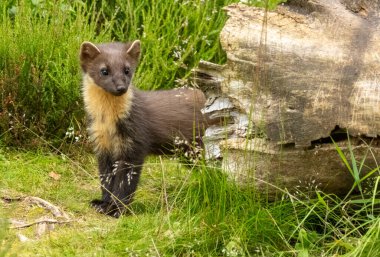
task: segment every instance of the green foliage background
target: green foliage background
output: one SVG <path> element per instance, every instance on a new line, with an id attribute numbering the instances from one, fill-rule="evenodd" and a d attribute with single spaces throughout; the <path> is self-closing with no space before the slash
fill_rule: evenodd
<path id="1" fill-rule="evenodd" d="M 67 137 L 68 131 L 77 136 L 85 134 L 83 122 L 83 109 L 80 94 L 80 83 L 81 77 L 78 62 L 78 52 L 81 42 L 86 40 L 95 42 L 122 41 L 137 39 L 142 41 L 143 53 L 140 66 L 135 77 L 135 85 L 143 89 L 172 88 L 182 84 L 192 68 L 196 66 L 200 59 L 221 63 L 225 62 L 225 55 L 219 45 L 219 33 L 227 17 L 222 10 L 223 6 L 239 1 L 235 0 L 188 1 L 182 0 L 145 1 L 137 0 L 124 1 L 120 0 L 105 1 L 31 0 L 1 0 L 0 5 L 0 86 L 1 99 L 0 120 L 0 142 L 7 145 L 20 146 L 29 146 L 38 145 L 40 141 L 35 140 L 36 135 L 44 138 L 56 146 L 61 145 L 63 140 L 73 140 Z M 250 1 L 251 4 L 262 5 L 264 1 Z M 273 7 L 280 0 L 272 0 L 269 7 Z"/>
<path id="2" fill-rule="evenodd" d="M 230 181 L 219 169 L 202 165 L 190 169 L 177 162 L 152 158 L 146 162 L 136 200 L 131 207 L 136 214 L 116 220 L 98 214 L 88 206 L 88 201 L 100 193 L 95 160 L 81 148 L 75 157 L 78 162 L 69 159 L 64 155 L 46 154 L 45 148 L 40 152 L 9 151 L 2 146 L 40 146 L 44 138 L 47 145 L 62 146 L 85 134 L 83 106 L 80 93 L 81 72 L 78 61 L 78 52 L 81 43 L 86 40 L 96 42 L 121 41 L 139 38 L 143 46 L 143 55 L 134 83 L 142 89 L 172 88 L 184 84 L 191 69 L 202 59 L 218 63 L 225 62 L 225 55 L 219 44 L 219 34 L 227 18 L 221 7 L 239 0 L 123 0 L 102 1 L 62 0 L 0 0 L 0 193 L 36 195 L 60 205 L 79 221 L 67 226 L 61 226 L 42 239 L 25 245 L 14 239 L 19 231 L 12 229 L 2 217 L 24 216 L 31 209 L 16 205 L 0 204 L 0 257 L 12 254 L 19 256 L 87 256 L 94 254 L 109 256 L 152 256 L 156 255 L 167 256 L 380 256 L 380 231 L 378 191 L 379 177 L 375 177 L 373 190 L 356 199 L 342 198 L 316 191 L 317 198 L 311 198 L 307 195 L 293 195 L 285 193 L 279 201 L 271 202 L 251 188 L 241 187 Z M 257 0 L 248 3 L 272 9 L 280 0 L 266 2 Z M 357 177 L 360 171 L 351 160 L 352 166 L 347 168 Z M 337 146 L 337 151 L 346 165 L 350 163 Z M 55 181 L 48 174 L 52 171 L 62 177 Z M 28 237 L 34 238 L 34 230 L 24 231 Z"/>

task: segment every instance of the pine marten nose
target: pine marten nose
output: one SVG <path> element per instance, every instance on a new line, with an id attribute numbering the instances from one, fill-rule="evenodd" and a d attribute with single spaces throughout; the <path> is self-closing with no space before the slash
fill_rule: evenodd
<path id="1" fill-rule="evenodd" d="M 120 94 L 122 94 L 126 92 L 127 91 L 127 87 L 123 85 L 118 85 L 116 88 L 117 92 Z"/>

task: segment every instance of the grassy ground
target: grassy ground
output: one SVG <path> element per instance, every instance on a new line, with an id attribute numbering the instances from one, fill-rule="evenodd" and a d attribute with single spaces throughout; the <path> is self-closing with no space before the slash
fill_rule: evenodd
<path id="1" fill-rule="evenodd" d="M 82 103 L 79 89 L 81 72 L 79 66 L 78 56 L 80 44 L 84 41 L 90 41 L 96 43 L 114 41 L 122 42 L 140 39 L 142 43 L 142 57 L 134 79 L 134 84 L 141 89 L 171 88 L 188 84 L 186 78 L 201 59 L 222 63 L 226 59 L 219 43 L 219 33 L 227 17 L 221 7 L 239 0 L 185 1 L 174 1 L 170 0 L 152 1 L 131 0 L 126 2 L 121 0 L 101 1 L 77 1 L 1 0 L 0 5 L 0 100 L 2 105 L 0 119 L 1 141 L 8 145 L 35 144 L 33 137 L 22 129 L 24 125 L 39 135 L 58 145 L 68 129 L 72 127 L 84 133 Z"/>
<path id="2" fill-rule="evenodd" d="M 2 251 L 8 252 L 3 256 L 77 256 L 344 256 L 380 256 L 378 207 L 376 199 L 342 200 L 333 196 L 320 194 L 317 199 L 304 198 L 288 195 L 275 202 L 268 202 L 253 190 L 237 186 L 216 169 L 202 165 L 196 167 L 186 166 L 170 159 L 154 157 L 149 158 L 145 166 L 140 187 L 135 200 L 131 207 L 133 214 L 117 219 L 110 218 L 96 213 L 88 204 L 90 200 L 99 196 L 98 181 L 96 173 L 96 164 L 91 154 L 84 154 L 76 161 L 61 156 L 43 152 L 32 153 L 10 151 L 1 155 L 3 160 L 0 164 L 0 180 L 1 196 L 15 199 L 21 196 L 38 196 L 63 209 L 70 217 L 72 221 L 66 224 L 56 224 L 54 230 L 37 236 L 37 225 L 22 229 L 7 228 L 5 236 L 0 234 L 0 257 Z M 32 222 L 39 218 L 49 216 L 49 211 L 41 207 L 21 201 L 3 201 L 0 206 L 2 217 Z M 22 243 L 18 238 L 20 233 L 30 239 Z"/>
<path id="3" fill-rule="evenodd" d="M 131 38 L 140 38 L 143 44 L 143 57 L 135 81 L 137 86 L 145 89 L 173 87 L 186 83 L 186 77 L 200 59 L 223 63 L 225 57 L 218 44 L 218 34 L 226 18 L 221 10 L 222 6 L 236 1 L 231 0 L 197 1 L 125 1 L 57 1 L 2 0 L 0 5 L 0 90 L 2 103 L 0 113 L 0 256 L 236 256 L 380 256 L 380 223 L 377 191 L 378 179 L 374 179 L 373 190 L 355 200 L 320 193 L 314 198 L 286 194 L 274 202 L 268 202 L 265 196 L 257 194 L 252 188 L 238 187 L 216 168 L 203 165 L 193 167 L 165 158 L 152 157 L 147 160 L 135 202 L 131 206 L 133 214 L 117 220 L 98 214 L 89 207 L 89 201 L 100 196 L 95 160 L 89 152 L 85 141 L 82 106 L 80 96 L 80 73 L 77 56 L 80 43 L 84 40 L 98 42 Z M 7 221 L 11 219 L 32 222 L 41 217 L 52 217 L 46 209 L 19 198 L 27 196 L 38 196 L 61 208 L 69 215 L 71 222 L 57 225 L 50 232 L 40 233 L 37 225 L 15 230 Z M 31 143 L 35 146 L 33 151 L 14 150 L 18 147 Z M 71 158 L 52 150 L 52 144 L 69 154 Z M 263 6 L 263 1 L 248 1 Z"/>

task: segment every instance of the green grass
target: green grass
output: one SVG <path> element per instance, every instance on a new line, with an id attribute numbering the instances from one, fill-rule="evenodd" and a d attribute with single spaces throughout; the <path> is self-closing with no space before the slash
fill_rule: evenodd
<path id="1" fill-rule="evenodd" d="M 285 194 L 283 199 L 269 203 L 252 189 L 239 187 L 217 169 L 201 165 L 197 167 L 190 167 L 169 159 L 152 157 L 147 160 L 135 201 L 131 206 L 133 213 L 118 220 L 98 214 L 89 207 L 89 201 L 99 196 L 96 163 L 91 155 L 84 154 L 76 161 L 41 151 L 36 153 L 11 151 L 3 154 L 4 161 L 0 163 L 0 187 L 2 196 L 38 196 L 60 207 L 68 213 L 73 221 L 68 224 L 57 225 L 54 230 L 37 239 L 34 233 L 35 227 L 18 230 L 9 228 L 0 250 L 8 249 L 8 254 L 49 256 L 228 256 L 377 256 L 379 252 L 379 232 L 378 203 L 364 198 L 343 200 L 334 196 L 320 193 L 316 199 Z M 46 212 L 37 206 L 32 207 L 17 201 L 0 205 L 0 213 L 7 218 L 22 219 L 31 221 Z M 20 243 L 16 236 L 19 232 L 33 240 L 32 242 Z M 50 171 L 60 175 L 58 180 L 51 178 Z"/>
<path id="2" fill-rule="evenodd" d="M 238 186 L 217 168 L 203 165 L 192 167 L 164 158 L 152 157 L 147 160 L 135 201 L 131 206 L 133 214 L 117 220 L 96 213 L 89 205 L 89 201 L 100 196 L 95 159 L 88 153 L 80 92 L 80 71 L 78 63 L 78 50 L 82 41 L 104 42 L 139 38 L 142 42 L 143 56 L 134 82 L 137 86 L 144 89 L 170 88 L 188 83 L 186 79 L 191 69 L 202 59 L 222 63 L 226 60 L 218 42 L 219 33 L 226 19 L 220 7 L 236 1 L 232 0 L 196 1 L 120 1 L 68 1 L 2 0 L 0 4 L 0 72 L 1 101 L 0 118 L 0 197 L 38 196 L 62 208 L 72 219 L 71 223 L 56 225 L 54 230 L 36 238 L 35 226 L 17 230 L 6 222 L 10 218 L 31 221 L 48 214 L 43 208 L 20 201 L 7 202 L 0 199 L 0 256 L 347 256 L 379 256 L 380 225 L 377 189 L 380 177 L 372 178 L 372 191 L 363 192 L 356 198 L 348 197 L 344 199 L 318 192 L 316 197 L 284 194 L 282 199 L 272 202 L 250 188 Z M 347 174 L 354 176 L 357 189 L 364 181 L 359 176 L 363 163 L 351 155 L 346 157 L 337 149 L 337 154 L 348 167 Z M 35 151 L 17 150 L 8 146 L 23 148 L 32 144 Z M 22 244 L 18 238 L 19 233 L 33 240 Z M 249 1 L 253 4 L 263 5 L 264 1 Z M 55 148 L 64 149 L 68 156 L 62 154 Z M 272 8 L 278 1 L 271 1 L 268 7 Z"/>
<path id="3" fill-rule="evenodd" d="M 36 1 L 11 1 L 6 0 L 0 2 L 0 89 L 2 104 L 0 120 L 0 127 L 3 132 L 0 140 L 10 145 L 37 144 L 30 133 L 26 133 L 24 126 L 44 137 L 54 140 L 63 138 L 65 132 L 71 124 L 83 116 L 80 98 L 80 76 L 77 59 L 78 53 L 78 48 L 82 41 L 86 39 L 102 41 L 107 41 L 111 39 L 109 31 L 105 29 L 95 35 L 97 17 L 96 13 L 86 9 L 84 5 L 77 2 L 71 6 L 63 4 L 56 4 L 51 1 L 42 2 Z"/>
<path id="4" fill-rule="evenodd" d="M 32 131 L 57 146 L 67 139 L 65 135 L 69 128 L 74 128 L 78 135 L 85 134 L 82 103 L 80 93 L 81 73 L 78 61 L 79 46 L 85 40 L 97 43 L 112 41 L 125 41 L 140 39 L 142 43 L 142 57 L 134 82 L 139 88 L 146 89 L 172 88 L 189 84 L 187 79 L 191 70 L 202 59 L 221 63 L 225 62 L 225 54 L 219 45 L 219 34 L 227 18 L 222 7 L 239 0 L 183 1 L 164 0 L 144 1 L 138 0 L 124 1 L 120 0 L 102 1 L 78 1 L 2 0 L 0 4 L 0 89 L 1 96 L 0 123 L 0 139 L 4 144 L 18 146 L 38 146 L 39 141 L 34 140 L 34 135 L 25 130 L 25 126 Z M 271 0 L 268 7 L 273 8 L 280 0 Z M 251 0 L 250 4 L 263 5 L 263 1 Z"/>

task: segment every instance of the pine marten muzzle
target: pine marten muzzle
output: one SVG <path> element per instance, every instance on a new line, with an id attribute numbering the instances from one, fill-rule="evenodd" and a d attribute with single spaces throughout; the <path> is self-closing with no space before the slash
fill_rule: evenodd
<path id="1" fill-rule="evenodd" d="M 126 93 L 131 82 L 133 74 L 136 68 L 140 52 L 140 42 L 135 40 L 132 44 L 112 43 L 95 46 L 95 45 L 89 42 L 83 43 L 81 49 L 81 65 L 84 73 L 90 76 L 96 83 L 100 87 L 106 91 L 116 96 L 120 96 Z"/>
<path id="2" fill-rule="evenodd" d="M 102 191 L 102 199 L 92 201 L 92 205 L 100 212 L 117 217 L 126 212 L 126 207 L 132 200 L 137 187 L 143 163 L 147 155 L 167 152 L 173 147 L 174 139 L 179 138 L 189 142 L 193 142 L 200 139 L 206 123 L 206 119 L 201 112 L 205 102 L 205 96 L 199 89 L 183 88 L 170 90 L 142 91 L 134 87 L 131 83 L 140 55 L 140 40 L 127 43 L 117 43 L 95 44 L 88 42 L 82 43 L 80 51 L 80 62 L 83 73 L 83 83 L 82 90 L 88 121 L 89 136 L 93 144 L 98 161 L 99 174 Z"/>

